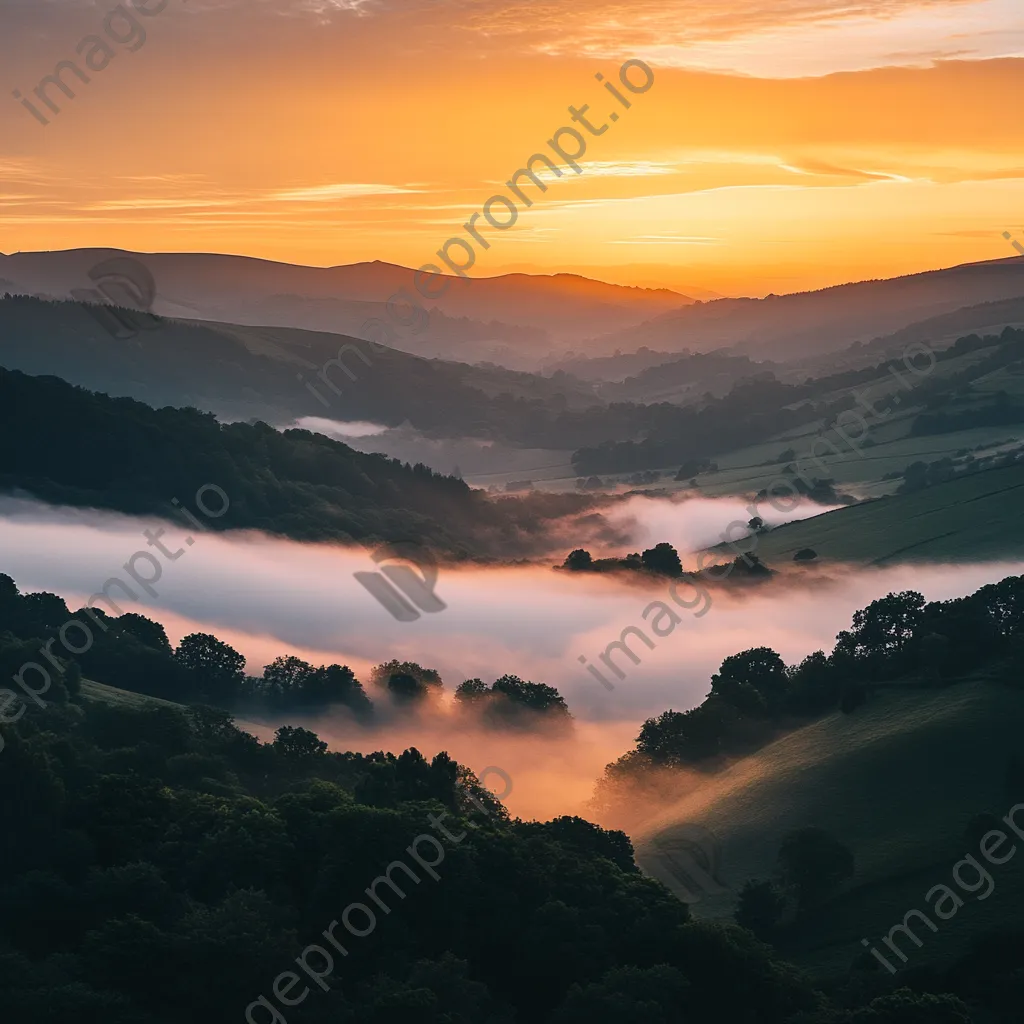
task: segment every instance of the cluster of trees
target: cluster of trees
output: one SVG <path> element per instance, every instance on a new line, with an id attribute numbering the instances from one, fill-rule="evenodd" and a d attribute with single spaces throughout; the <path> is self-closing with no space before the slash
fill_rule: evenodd
<path id="1" fill-rule="evenodd" d="M 27 662 L 39 660 L 41 648 L 72 618 L 98 623 L 91 648 L 71 659 L 58 643 L 49 645 L 54 656 L 62 655 L 65 668 L 60 681 L 68 697 L 77 694 L 82 675 L 119 688 L 180 703 L 200 703 L 230 708 L 257 704 L 269 711 L 347 708 L 357 719 L 368 723 L 374 714 L 374 702 L 350 667 L 336 664 L 316 666 L 293 655 L 277 657 L 257 676 L 245 674 L 245 656 L 211 633 L 189 633 L 174 649 L 160 623 L 135 612 L 110 617 L 99 609 L 85 609 L 72 613 L 62 599 L 50 593 L 20 593 L 13 579 L 0 573 L 0 671 L 9 668 L 8 678 Z M 478 712 L 485 727 L 537 727 L 549 723 L 567 724 L 572 720 L 564 700 L 554 687 L 505 674 L 489 688 L 478 679 L 466 680 L 455 692 L 456 706 L 464 712 Z M 413 709 L 444 691 L 440 673 L 410 661 L 391 660 L 373 668 L 368 679 L 372 694 L 392 707 Z"/>
<path id="2" fill-rule="evenodd" d="M 540 724 L 568 727 L 572 718 L 565 700 L 555 688 L 545 684 L 526 681 L 515 675 L 505 675 L 497 679 L 489 688 L 480 678 L 467 679 L 455 690 L 455 700 L 460 708 L 479 715 L 483 722 L 494 727 L 532 728 Z"/>
<path id="3" fill-rule="evenodd" d="M 717 472 L 719 467 L 717 463 L 707 459 L 693 458 L 687 460 L 681 465 L 674 478 L 677 481 L 688 481 L 692 480 L 702 473 Z"/>
<path id="4" fill-rule="evenodd" d="M 1024 422 L 1024 405 L 1014 401 L 1006 391 L 998 391 L 992 401 L 968 409 L 948 411 L 926 412 L 916 417 L 911 427 L 910 436 L 921 436 L 956 432 L 985 427 L 1016 425 Z"/>
<path id="5" fill-rule="evenodd" d="M 814 502 L 820 504 L 853 504 L 858 500 L 850 494 L 837 492 L 834 479 L 813 477 L 808 481 L 799 475 L 791 462 L 782 472 L 790 478 L 788 482 L 796 492 Z M 768 488 L 763 488 L 755 495 L 755 501 L 759 503 L 767 501 L 769 496 Z"/>
<path id="6" fill-rule="evenodd" d="M 676 549 L 670 543 L 662 542 L 640 553 L 632 553 L 620 559 L 616 558 L 594 559 L 587 549 L 575 549 L 565 559 L 561 568 L 577 572 L 603 572 L 622 569 L 647 572 L 670 577 L 679 577 L 683 575 L 681 560 Z"/>
<path id="7" fill-rule="evenodd" d="M 897 493 L 906 493 L 920 490 L 961 477 L 991 469 L 1003 468 L 1024 462 L 1024 446 L 1006 452 L 996 453 L 979 458 L 966 451 L 959 452 L 954 456 L 948 456 L 929 462 L 918 460 L 907 466 L 901 474 L 893 474 L 902 478 L 897 489 Z"/>
<path id="8" fill-rule="evenodd" d="M 628 837 L 567 816 L 546 823 L 514 821 L 467 770 L 442 753 L 428 761 L 414 748 L 395 754 L 329 753 L 315 732 L 285 727 L 267 744 L 237 729 L 226 711 L 211 708 L 133 707 L 70 698 L 30 709 L 17 723 L 0 726 L 7 745 L 0 757 L 0 953 L 6 1024 L 214 1024 L 244 1017 L 245 1010 L 352 901 L 383 907 L 370 936 L 350 942 L 324 992 L 313 985 L 298 1015 L 305 1021 L 386 1024 L 416 1019 L 424 1024 L 590 1024 L 748 1021 L 763 1024 L 916 1024 L 971 1019 L 926 1015 L 936 997 L 909 991 L 851 1003 L 834 1003 L 739 926 L 692 921 L 686 906 L 636 870 Z M 453 837 L 435 880 L 386 871 L 418 835 L 428 831 L 429 815 L 440 816 Z M 1002 951 L 1009 971 L 1020 969 L 1022 945 Z"/>
<path id="9" fill-rule="evenodd" d="M 455 709 L 463 715 L 472 716 L 477 724 L 499 729 L 548 726 L 567 727 L 573 720 L 567 705 L 557 689 L 546 684 L 526 681 L 514 675 L 503 675 L 489 686 L 478 678 L 467 679 L 454 690 Z M 370 678 L 372 687 L 388 696 L 394 705 L 414 707 L 439 697 L 443 690 L 443 682 L 438 672 L 413 662 L 393 660 L 373 668 Z"/>
<path id="10" fill-rule="evenodd" d="M 71 611 L 61 597 L 46 592 L 21 594 L 13 578 L 0 573 L 0 646 L 5 664 L 21 657 L 12 672 L 28 661 L 39 661 L 41 648 L 49 641 L 49 651 L 66 663 L 76 681 L 83 675 L 116 687 L 174 701 L 229 705 L 242 699 L 263 701 L 272 708 L 318 708 L 334 704 L 345 705 L 358 714 L 368 713 L 371 704 L 349 667 L 336 665 L 315 667 L 295 657 L 280 657 L 267 666 L 260 677 L 246 676 L 244 656 L 211 633 L 190 633 L 173 649 L 162 624 L 135 612 L 112 617 L 98 608 Z M 71 657 L 59 643 L 59 629 L 73 618 L 91 625 L 93 641 L 88 649 Z"/>
<path id="11" fill-rule="evenodd" d="M 700 705 L 686 712 L 669 710 L 643 724 L 634 749 L 607 767 L 598 787 L 599 800 L 614 802 L 617 794 L 653 768 L 686 766 L 752 751 L 790 725 L 839 708 L 851 714 L 870 697 L 871 687 L 909 680 L 925 686 L 940 684 L 986 665 L 1008 683 L 1019 686 L 1024 678 L 1024 575 L 989 584 L 968 597 L 929 603 L 917 592 L 890 593 L 853 614 L 851 629 L 840 632 L 831 656 L 817 650 L 797 665 L 787 666 L 779 654 L 768 647 L 758 647 L 727 657 L 712 677 L 710 693 Z"/>
<path id="12" fill-rule="evenodd" d="M 689 577 L 694 580 L 705 578 L 699 573 L 688 573 L 683 571 L 681 560 L 676 549 L 670 543 L 662 542 L 640 553 L 632 553 L 622 558 L 611 558 L 595 559 L 587 549 L 575 549 L 568 555 L 560 568 L 573 572 L 609 572 L 625 570 L 673 578 Z M 713 582 L 728 580 L 732 583 L 743 581 L 752 582 L 769 578 L 775 573 L 755 555 L 746 554 L 733 559 L 729 572 L 717 569 L 707 577 Z M 747 523 L 753 532 L 768 530 L 758 516 Z"/>

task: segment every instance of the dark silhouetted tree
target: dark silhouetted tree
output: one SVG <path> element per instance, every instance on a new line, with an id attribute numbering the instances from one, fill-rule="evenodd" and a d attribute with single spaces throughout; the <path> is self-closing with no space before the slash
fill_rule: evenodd
<path id="1" fill-rule="evenodd" d="M 238 694 L 244 675 L 245 657 L 212 634 L 194 633 L 184 636 L 174 654 L 174 661 L 191 674 L 198 692 L 215 700 L 231 699 Z"/>
<path id="2" fill-rule="evenodd" d="M 783 883 L 794 891 L 800 912 L 805 912 L 817 907 L 836 891 L 841 884 L 854 875 L 854 858 L 851 851 L 825 830 L 810 826 L 789 833 L 783 840 L 778 856 L 778 870 Z"/>
<path id="3" fill-rule="evenodd" d="M 666 542 L 658 543 L 654 548 L 643 551 L 641 558 L 642 564 L 647 570 L 669 576 L 679 576 L 682 572 L 682 565 L 676 549 L 670 544 Z"/>

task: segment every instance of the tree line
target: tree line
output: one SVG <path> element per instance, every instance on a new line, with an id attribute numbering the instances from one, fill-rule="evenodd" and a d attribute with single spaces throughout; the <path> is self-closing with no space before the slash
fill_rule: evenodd
<path id="1" fill-rule="evenodd" d="M 260 676 L 245 673 L 246 657 L 213 634 L 198 632 L 184 636 L 173 648 L 161 623 L 132 611 L 114 617 L 95 607 L 72 613 L 61 597 L 45 592 L 21 594 L 13 578 L 0 573 L 0 668 L 12 675 L 27 662 L 40 659 L 40 650 L 71 619 L 100 621 L 90 648 L 79 655 L 58 660 L 64 666 L 57 683 L 66 696 L 77 696 L 83 676 L 114 687 L 178 703 L 202 703 L 228 708 L 257 707 L 268 712 L 346 709 L 362 724 L 372 723 L 376 704 L 349 665 L 315 665 L 293 655 L 281 655 L 265 666 Z M 465 680 L 454 692 L 454 706 L 462 715 L 494 728 L 533 728 L 549 725 L 568 726 L 572 716 L 556 688 L 505 674 L 488 686 L 479 679 Z M 444 687 L 439 673 L 414 662 L 391 660 L 374 667 L 369 676 L 370 692 L 393 708 L 415 709 L 441 693 Z"/>
<path id="2" fill-rule="evenodd" d="M 636 782 L 655 778 L 659 768 L 716 764 L 716 759 L 748 754 L 785 730 L 838 708 L 850 714 L 869 700 L 875 688 L 900 682 L 928 686 L 942 685 L 983 666 L 1012 686 L 1024 681 L 1024 575 L 984 586 L 967 597 L 928 603 L 918 591 L 891 593 L 854 612 L 850 629 L 839 632 L 832 654 L 816 650 L 796 665 L 787 666 L 777 651 L 767 647 L 752 648 L 727 657 L 711 679 L 710 693 L 698 707 L 682 712 L 670 709 L 644 722 L 633 749 L 608 766 L 598 785 L 598 802 L 612 804 L 629 797 Z"/>

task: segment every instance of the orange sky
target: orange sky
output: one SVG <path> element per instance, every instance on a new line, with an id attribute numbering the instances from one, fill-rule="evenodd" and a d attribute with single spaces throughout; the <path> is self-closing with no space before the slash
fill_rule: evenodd
<path id="1" fill-rule="evenodd" d="M 567 107 L 589 104 L 596 125 L 615 109 L 623 115 L 601 137 L 590 137 L 581 175 L 566 173 L 479 257 L 474 274 L 580 268 L 609 279 L 750 294 L 785 291 L 1014 255 L 1002 231 L 1024 234 L 1024 5 L 1018 0 L 720 0 L 713 4 L 691 0 L 552 0 L 537 4 L 490 0 L 171 0 L 160 14 L 137 19 L 148 35 L 141 46 L 131 24 L 115 15 L 109 65 L 84 86 L 68 75 L 78 95 L 43 127 L 11 96 L 0 108 L 0 218 L 5 252 L 93 245 L 148 250 L 213 250 L 321 265 L 378 259 L 419 266 L 433 254 L 562 125 L 571 124 Z M 0 0 L 0 66 L 9 88 L 27 96 L 116 6 L 106 0 Z M 614 82 L 621 62 L 635 56 L 654 67 L 655 85 L 624 111 L 596 80 L 598 71 Z"/>

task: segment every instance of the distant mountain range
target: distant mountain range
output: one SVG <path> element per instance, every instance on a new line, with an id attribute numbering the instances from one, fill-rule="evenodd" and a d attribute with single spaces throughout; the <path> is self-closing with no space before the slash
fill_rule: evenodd
<path id="1" fill-rule="evenodd" d="M 788 361 L 835 353 L 856 342 L 864 343 L 905 329 L 917 323 L 974 306 L 1024 298 L 1024 257 L 1012 257 L 890 279 L 846 284 L 816 291 L 754 299 L 726 299 L 690 305 L 658 316 L 640 326 L 606 332 L 592 339 L 585 348 L 593 355 L 636 351 L 643 346 L 662 351 L 711 351 L 723 348 L 758 359 Z M 969 329 L 995 326 L 1005 314 L 1013 323 L 1019 311 L 1008 307 L 1002 310 L 980 309 L 971 314 L 934 327 L 953 334 Z"/>
<path id="2" fill-rule="evenodd" d="M 836 355 L 853 344 L 867 344 L 901 332 L 917 337 L 942 332 L 949 335 L 1020 321 L 1014 300 L 1024 300 L 1024 257 L 1013 257 L 885 280 L 864 281 L 790 295 L 700 301 L 670 290 L 619 286 L 572 274 L 539 275 L 520 273 L 466 280 L 454 278 L 444 295 L 427 303 L 429 321 L 418 331 L 397 327 L 389 344 L 413 354 L 474 364 L 485 361 L 520 370 L 562 367 L 593 379 L 578 357 L 601 358 L 648 348 L 670 360 L 680 353 L 722 350 L 760 360 L 804 364 Z M 64 299 L 75 289 L 89 288 L 89 269 L 111 257 L 126 256 L 144 263 L 157 283 L 154 311 L 165 316 L 265 327 L 290 327 L 362 338 L 365 321 L 377 317 L 388 321 L 387 300 L 403 289 L 415 295 L 414 270 L 378 261 L 319 269 L 239 256 L 211 254 L 136 253 L 105 248 L 0 255 L 0 290 Z M 618 380 L 652 364 L 651 357 L 624 366 Z"/>
<path id="3" fill-rule="evenodd" d="M 73 289 L 92 287 L 87 271 L 100 262 L 122 255 L 137 259 L 149 269 L 156 282 L 155 312 L 165 315 L 248 325 L 293 327 L 361 337 L 363 324 L 372 317 L 388 318 L 386 302 L 403 288 L 415 295 L 414 270 L 378 261 L 325 268 L 308 267 L 239 256 L 199 253 L 137 253 L 105 248 L 0 255 L 0 289 L 53 298 L 68 298 Z M 668 289 L 650 289 L 613 285 L 571 274 L 540 275 L 510 274 L 491 278 L 453 279 L 446 293 L 435 300 L 420 300 L 431 313 L 428 325 L 416 335 L 411 329 L 397 329 L 393 346 L 416 354 L 472 362 L 491 360 L 513 368 L 532 369 L 556 350 L 566 350 L 597 333 L 628 328 L 694 301 Z"/>

